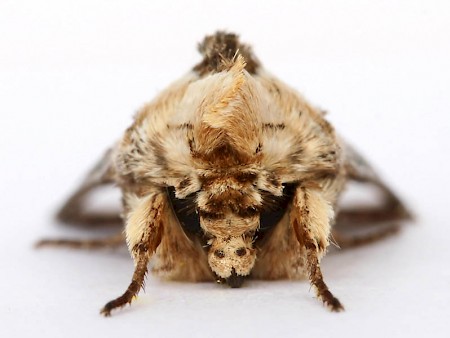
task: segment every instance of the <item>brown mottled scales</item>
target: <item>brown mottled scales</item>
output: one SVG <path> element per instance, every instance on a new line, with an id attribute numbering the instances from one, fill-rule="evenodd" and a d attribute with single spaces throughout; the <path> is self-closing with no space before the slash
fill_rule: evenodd
<path id="1" fill-rule="evenodd" d="M 122 189 L 124 232 L 104 239 L 82 241 L 74 240 L 42 240 L 38 246 L 52 245 L 85 248 L 114 247 L 125 239 L 135 263 L 135 270 L 131 282 L 123 295 L 107 303 L 101 311 L 106 317 L 115 309 L 130 303 L 142 288 L 149 260 L 154 260 L 152 271 L 167 279 L 194 281 L 220 281 L 239 288 L 247 278 L 270 279 L 307 278 L 316 291 L 318 298 L 334 312 L 344 308 L 324 282 L 320 264 L 332 237 L 344 247 L 362 244 L 387 236 L 399 228 L 394 224 L 361 237 L 345 237 L 339 230 L 339 224 L 377 223 L 405 220 L 411 217 L 401 202 L 379 178 L 364 158 L 338 137 L 332 125 L 325 120 L 323 112 L 311 105 L 297 92 L 264 70 L 248 46 L 240 42 L 237 35 L 219 32 L 206 38 L 198 47 L 204 58 L 191 72 L 173 84 L 140 110 L 120 141 L 106 153 L 57 215 L 64 222 L 97 224 L 118 222 L 118 213 L 95 212 L 86 210 L 86 197 L 99 186 L 113 183 Z M 362 208 L 338 210 L 337 203 L 346 183 L 351 180 L 373 185 L 383 193 L 385 204 L 376 209 Z"/>

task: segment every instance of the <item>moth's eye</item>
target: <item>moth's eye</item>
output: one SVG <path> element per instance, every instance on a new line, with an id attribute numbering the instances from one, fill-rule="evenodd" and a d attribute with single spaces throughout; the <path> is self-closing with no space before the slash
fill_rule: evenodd
<path id="1" fill-rule="evenodd" d="M 293 183 L 289 183 L 287 184 L 283 184 L 283 195 L 279 196 L 271 195 L 272 194 L 263 195 L 263 210 L 260 215 L 260 223 L 259 232 L 265 232 L 269 230 L 275 226 L 283 217 L 286 211 L 289 204 L 292 200 L 297 184 Z"/>
<path id="2" fill-rule="evenodd" d="M 225 253 L 221 250 L 215 250 L 214 253 L 215 256 L 221 259 L 225 257 Z"/>
<path id="3" fill-rule="evenodd" d="M 242 247 L 238 249 L 235 252 L 236 255 L 241 257 L 245 255 L 246 255 L 247 251 L 246 248 Z"/>
<path id="4" fill-rule="evenodd" d="M 196 193 L 191 194 L 182 199 L 176 198 L 175 195 L 175 187 L 167 187 L 167 192 L 171 206 L 180 224 L 185 232 L 194 234 L 197 233 L 203 233 L 200 224 L 200 219 L 198 213 L 196 209 Z"/>

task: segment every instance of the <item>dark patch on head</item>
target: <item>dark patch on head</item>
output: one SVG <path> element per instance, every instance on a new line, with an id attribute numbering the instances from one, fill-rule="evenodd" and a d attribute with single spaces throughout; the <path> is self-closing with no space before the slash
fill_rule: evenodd
<path id="1" fill-rule="evenodd" d="M 216 250 L 215 249 L 214 254 L 216 257 L 221 259 L 225 257 L 225 252 L 224 254 L 223 250 Z"/>
<path id="2" fill-rule="evenodd" d="M 260 143 L 259 143 L 255 151 L 255 154 L 259 154 L 257 153 L 261 152 L 262 148 L 262 144 Z"/>
<path id="3" fill-rule="evenodd" d="M 190 138 L 188 139 L 188 143 L 190 150 L 190 151 L 192 155 L 196 154 L 195 147 L 195 140 Z"/>
<path id="4" fill-rule="evenodd" d="M 255 74 L 260 65 L 259 62 L 253 54 L 250 47 L 247 45 L 240 43 L 238 35 L 231 33 L 227 33 L 222 31 L 218 31 L 214 35 L 206 36 L 203 41 L 198 47 L 199 52 L 203 55 L 203 60 L 193 68 L 201 76 L 222 71 L 227 69 L 227 65 L 232 64 L 237 55 L 242 55 L 246 62 L 245 69 L 251 74 Z"/>
<path id="5" fill-rule="evenodd" d="M 276 124 L 272 123 L 263 123 L 262 128 L 268 130 L 284 130 L 286 126 L 285 125 L 284 123 L 280 123 Z"/>
<path id="6" fill-rule="evenodd" d="M 193 124 L 189 123 L 185 123 L 178 125 L 177 128 L 178 129 L 184 130 L 182 129 L 192 130 L 193 128 Z"/>
<path id="7" fill-rule="evenodd" d="M 235 252 L 237 256 L 241 257 L 246 255 L 247 251 L 245 247 L 240 247 L 242 248 L 238 248 Z"/>

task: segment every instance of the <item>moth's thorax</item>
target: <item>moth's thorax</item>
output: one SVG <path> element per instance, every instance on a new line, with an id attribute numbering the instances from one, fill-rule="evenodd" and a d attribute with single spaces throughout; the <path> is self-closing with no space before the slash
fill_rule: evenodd
<path id="1" fill-rule="evenodd" d="M 257 187 L 257 175 L 250 172 L 234 171 L 230 170 L 222 173 L 212 172 L 206 175 L 201 178 L 202 188 L 197 195 L 197 207 L 200 217 L 200 223 L 202 228 L 205 232 L 214 236 L 239 236 L 249 232 L 253 232 L 259 227 L 259 213 L 262 202 L 261 195 Z"/>

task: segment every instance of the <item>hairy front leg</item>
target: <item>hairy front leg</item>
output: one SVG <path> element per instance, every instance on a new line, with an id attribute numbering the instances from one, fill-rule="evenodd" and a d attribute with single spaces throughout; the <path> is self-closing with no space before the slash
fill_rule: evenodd
<path id="1" fill-rule="evenodd" d="M 293 206 L 291 210 L 291 221 L 297 239 L 300 244 L 305 250 L 305 266 L 310 282 L 315 289 L 318 297 L 331 311 L 340 311 L 344 309 L 339 301 L 330 291 L 324 281 L 320 266 L 320 261 L 329 243 L 330 229 L 330 222 L 333 217 L 333 211 L 332 207 L 323 197 L 320 190 L 316 189 L 299 186 L 296 191 L 293 202 Z"/>
<path id="2" fill-rule="evenodd" d="M 121 296 L 109 302 L 102 308 L 101 313 L 106 316 L 110 315 L 112 310 L 130 304 L 143 286 L 147 270 L 147 266 L 151 257 L 161 242 L 161 238 L 163 223 L 163 218 L 166 206 L 165 196 L 160 193 L 153 193 L 143 198 L 131 197 L 134 201 L 129 205 L 131 208 L 127 218 L 126 231 L 127 243 L 131 254 L 135 263 L 135 269 L 133 275 L 132 280 L 127 289 Z"/>

